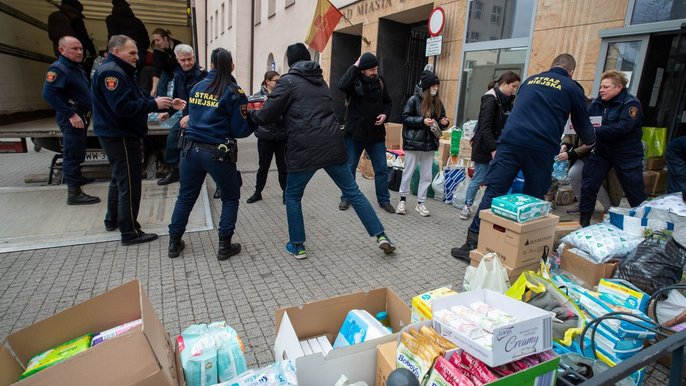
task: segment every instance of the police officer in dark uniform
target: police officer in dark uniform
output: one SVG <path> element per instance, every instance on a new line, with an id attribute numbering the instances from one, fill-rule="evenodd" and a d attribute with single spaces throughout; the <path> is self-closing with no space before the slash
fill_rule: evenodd
<path id="1" fill-rule="evenodd" d="M 218 230 L 219 238 L 218 260 L 225 260 L 240 252 L 242 245 L 232 242 L 237 216 L 242 181 L 240 173 L 236 168 L 237 152 L 236 138 L 244 138 L 252 133 L 247 120 L 247 97 L 231 74 L 234 65 L 231 53 L 221 47 L 211 52 L 212 69 L 204 80 L 197 83 L 191 91 L 189 98 L 189 119 L 181 154 L 180 169 L 180 188 L 169 228 L 170 238 L 168 252 L 170 258 L 178 257 L 185 246 L 182 236 L 185 231 L 190 213 L 200 193 L 205 176 L 209 173 L 221 191 L 222 208 Z"/>
<path id="2" fill-rule="evenodd" d="M 87 132 L 92 105 L 89 80 L 81 64 L 84 55 L 82 45 L 79 40 L 71 36 L 65 36 L 59 39 L 58 46 L 60 57 L 48 69 L 43 89 L 43 97 L 56 111 L 56 121 L 62 133 L 63 150 L 62 155 L 62 163 L 64 179 L 68 188 L 67 205 L 74 205 L 94 204 L 100 202 L 99 198 L 86 194 L 81 190 L 81 186 L 94 181 L 81 175 L 81 163 L 85 161 Z"/>
<path id="3" fill-rule="evenodd" d="M 584 144 L 582 148 L 591 148 L 596 140 L 586 107 L 586 100 L 583 88 L 571 78 L 575 70 L 576 62 L 570 54 L 561 54 L 556 57 L 548 71 L 531 76 L 522 83 L 517 94 L 517 100 L 497 143 L 496 153 L 484 182 L 487 188 L 477 211 L 469 228 L 465 244 L 450 251 L 453 257 L 469 261 L 469 252 L 477 246 L 480 223 L 479 211 L 491 207 L 492 199 L 506 194 L 518 172 L 522 169 L 525 180 L 524 193 L 531 196 L 542 199 L 550 187 L 553 161 L 560 149 L 560 142 L 565 124 L 570 114 L 574 128 Z"/>
<path id="4" fill-rule="evenodd" d="M 122 246 L 148 242 L 156 239 L 157 235 L 143 232 L 137 218 L 140 204 L 142 167 L 141 140 L 147 135 L 147 115 L 151 112 L 173 108 L 179 110 L 184 108 L 186 104 L 184 100 L 165 97 L 152 98 L 138 83 L 136 68 L 138 53 L 135 41 L 124 35 L 115 35 L 110 38 L 108 46 L 109 55 L 95 72 L 92 85 L 94 130 L 106 152 L 112 171 L 112 179 L 109 187 L 107 213 L 105 219 L 105 228 L 110 231 L 120 228 Z"/>
<path id="5" fill-rule="evenodd" d="M 626 91 L 627 79 L 623 73 L 615 70 L 605 71 L 601 76 L 599 95 L 593 102 L 589 110 L 589 116 L 602 116 L 602 124 L 595 129 L 598 140 L 595 148 L 584 165 L 582 173 L 582 182 L 580 202 L 580 226 L 588 226 L 594 210 L 598 191 L 613 166 L 631 207 L 636 207 L 646 199 L 644 188 L 642 166 L 643 149 L 641 140 L 642 134 L 642 111 L 640 101 Z"/>

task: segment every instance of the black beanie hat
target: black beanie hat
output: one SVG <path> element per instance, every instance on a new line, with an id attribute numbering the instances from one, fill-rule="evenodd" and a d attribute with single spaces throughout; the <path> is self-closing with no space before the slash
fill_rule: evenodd
<path id="1" fill-rule="evenodd" d="M 369 52 L 365 52 L 360 58 L 359 65 L 359 69 L 361 70 L 365 70 L 373 68 L 378 66 L 378 61 L 376 57 L 376 56 Z"/>
<path id="2" fill-rule="evenodd" d="M 439 79 L 436 75 L 429 71 L 423 71 L 420 80 L 420 88 L 424 91 L 428 89 L 433 85 L 441 84 L 440 83 Z"/>
<path id="3" fill-rule="evenodd" d="M 306 47 L 303 43 L 295 43 L 295 44 L 288 46 L 286 52 L 287 59 L 289 67 L 290 67 L 294 64 L 299 61 L 310 61 L 311 57 L 309 52 Z"/>
<path id="4" fill-rule="evenodd" d="M 79 0 L 62 0 L 61 4 L 70 6 L 74 8 L 80 12 L 82 12 L 84 8 L 82 4 L 81 4 Z"/>

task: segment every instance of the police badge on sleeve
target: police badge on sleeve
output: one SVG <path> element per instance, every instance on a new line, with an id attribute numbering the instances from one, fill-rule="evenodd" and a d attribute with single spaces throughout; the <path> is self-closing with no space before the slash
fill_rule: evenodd
<path id="1" fill-rule="evenodd" d="M 638 115 L 638 108 L 636 107 L 631 107 L 629 110 L 629 114 L 632 119 L 636 119 Z"/>
<path id="2" fill-rule="evenodd" d="M 117 88 L 118 84 L 118 79 L 115 77 L 106 77 L 104 81 L 105 81 L 105 85 L 106 87 L 109 91 L 113 91 Z"/>
<path id="3" fill-rule="evenodd" d="M 57 77 L 57 73 L 53 71 L 48 71 L 46 75 L 46 81 L 49 82 L 53 82 Z"/>

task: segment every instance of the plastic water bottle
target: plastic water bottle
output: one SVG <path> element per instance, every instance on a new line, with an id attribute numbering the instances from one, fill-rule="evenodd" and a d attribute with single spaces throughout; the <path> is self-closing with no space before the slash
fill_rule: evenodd
<path id="1" fill-rule="evenodd" d="M 566 178 L 567 172 L 568 160 L 556 160 L 553 165 L 553 168 L 552 177 L 557 180 L 562 180 Z"/>

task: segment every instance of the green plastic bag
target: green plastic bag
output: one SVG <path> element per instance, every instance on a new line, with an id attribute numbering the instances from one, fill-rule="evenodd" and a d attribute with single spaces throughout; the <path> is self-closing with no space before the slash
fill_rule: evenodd
<path id="1" fill-rule="evenodd" d="M 661 157 L 665 155 L 666 145 L 667 127 L 643 127 L 642 138 L 644 149 L 644 158 Z"/>
<path id="2" fill-rule="evenodd" d="M 416 196 L 418 191 L 419 177 L 419 166 L 418 164 L 414 171 L 411 179 L 410 186 L 410 190 L 412 194 Z M 438 163 L 434 158 L 432 166 L 432 182 L 434 177 L 438 174 L 440 168 L 439 167 Z M 435 193 L 433 189 L 430 184 L 427 194 L 427 198 L 434 198 Z"/>
<path id="3" fill-rule="evenodd" d="M 456 130 L 452 130 L 451 135 L 451 148 L 450 155 L 453 156 L 457 156 L 459 155 L 460 143 L 462 135 L 462 129 L 458 128 L 454 129 Z"/>

